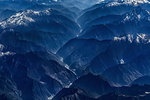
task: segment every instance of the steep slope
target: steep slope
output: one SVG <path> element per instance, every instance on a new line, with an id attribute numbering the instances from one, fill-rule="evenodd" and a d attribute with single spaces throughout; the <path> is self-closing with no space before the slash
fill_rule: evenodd
<path id="1" fill-rule="evenodd" d="M 79 16 L 78 23 L 80 23 L 80 25 L 84 28 L 85 25 L 93 20 L 94 20 L 100 17 L 110 15 L 121 15 L 131 11 L 135 8 L 136 8 L 136 6 L 123 4 L 118 5 L 114 6 L 107 6 L 107 4 L 101 4 L 101 2 L 98 6 L 97 4 L 95 8 L 95 6 L 90 9 L 86 10 L 80 17 Z"/>
<path id="2" fill-rule="evenodd" d="M 94 75 L 89 73 L 90 74 L 85 75 L 81 77 L 75 81 L 74 81 L 70 87 L 71 88 L 66 88 L 61 90 L 53 99 L 54 100 L 60 100 L 64 99 L 67 100 L 67 98 L 71 100 L 97 100 L 96 98 L 97 98 L 101 95 L 108 94 L 106 93 L 110 93 L 114 90 L 113 89 L 106 80 L 99 76 Z"/>
<path id="3" fill-rule="evenodd" d="M 76 33 L 78 33 L 79 29 L 77 24 L 73 21 L 63 15 L 63 13 L 58 11 L 54 9 L 48 9 L 41 11 L 37 11 L 29 10 L 18 13 L 17 14 L 12 16 L 8 19 L 7 20 L 0 23 L 1 27 L 2 25 L 3 30 L 0 37 L 1 39 L 1 41 L 0 42 L 8 46 L 11 51 L 19 52 L 23 52 L 34 51 L 38 49 L 33 49 L 35 46 L 35 48 L 38 47 L 42 49 L 48 50 L 55 53 L 57 50 L 58 49 L 70 39 L 76 36 Z M 27 45 L 23 47 L 22 46 L 22 45 Z M 56 26 L 57 28 L 57 29 L 55 28 Z"/>
<path id="4" fill-rule="evenodd" d="M 150 26 L 150 7 L 149 9 L 150 2 L 147 0 L 5 0 L 7 1 L 0 0 L 0 44 L 0 69 L 0 99 L 7 100 L 46 100 L 50 99 L 59 100 L 116 100 L 150 100 L 150 85 L 142 85 L 147 83 L 148 77 L 142 77 L 149 75 L 150 69 L 150 58 L 149 54 L 150 46 L 149 30 Z M 141 86 L 130 84 L 138 82 Z M 128 85 L 130 87 L 124 87 L 124 85 Z M 92 74 L 86 74 L 90 72 Z M 2 44 L 6 46 L 5 48 Z"/>
<path id="5" fill-rule="evenodd" d="M 150 76 L 143 76 L 133 81 L 132 84 L 145 85 L 145 84 L 149 85 L 150 83 Z"/>
<path id="6" fill-rule="evenodd" d="M 21 100 L 23 99 L 19 96 L 21 95 L 18 89 L 17 88 L 17 87 L 14 81 L 12 80 L 10 75 L 8 75 L 8 72 L 2 71 L 0 71 L 0 99 L 3 100 Z"/>
<path id="7" fill-rule="evenodd" d="M 96 100 L 94 99 L 89 97 L 86 93 L 86 92 L 78 88 L 65 88 L 61 90 L 52 100 L 69 100 L 67 99 L 72 100 Z"/>
<path id="8" fill-rule="evenodd" d="M 133 85 L 129 87 L 110 87 L 106 81 L 104 83 L 104 81 L 100 76 L 96 76 L 91 74 L 88 74 L 76 80 L 76 84 L 71 86 L 70 88 L 66 88 L 60 91 L 53 99 L 54 100 L 83 100 L 81 99 L 88 100 L 148 100 L 150 98 L 149 93 L 150 86 L 148 85 L 138 86 L 140 85 Z M 101 89 L 106 87 L 109 86 L 109 92 L 102 92 L 106 94 L 101 94 L 100 91 L 103 90 Z M 94 94 L 97 93 L 97 96 L 91 95 L 92 94 Z M 100 90 L 98 91 L 91 91 L 94 90 Z M 91 93 L 89 94 L 89 89 Z M 97 79 L 99 81 L 96 81 Z M 87 81 L 88 78 L 88 83 Z M 91 98 L 89 97 L 92 96 Z M 93 80 L 94 78 L 94 82 Z M 84 90 L 83 88 L 84 86 Z M 92 86 L 92 90 L 91 88 Z M 96 80 L 95 79 L 96 77 Z"/>
<path id="9" fill-rule="evenodd" d="M 97 3 L 100 3 L 102 1 L 100 0 L 81 0 L 83 1 L 79 0 L 61 0 L 60 2 L 65 5 L 68 6 L 73 6 L 77 7 L 81 9 L 85 9 Z"/>
<path id="10" fill-rule="evenodd" d="M 0 65 L 1 71 L 8 71 L 12 77 L 15 83 L 16 83 L 16 87 L 20 90 L 22 94 L 21 97 L 24 100 L 47 100 L 48 98 L 49 97 L 54 95 L 63 87 L 70 84 L 70 82 L 74 81 L 76 78 L 76 76 L 69 70 L 65 68 L 65 64 L 64 64 L 61 62 L 59 60 L 56 56 L 49 53 L 41 52 L 29 52 L 31 53 L 22 54 L 18 54 L 3 56 L 0 59 L 3 62 L 0 62 Z"/>
<path id="11" fill-rule="evenodd" d="M 71 87 L 76 87 L 86 91 L 89 96 L 91 97 L 95 97 L 96 98 L 100 96 L 101 95 L 103 95 L 109 93 L 113 91 L 113 89 L 107 81 L 108 80 L 106 80 L 102 77 L 94 75 L 90 73 L 89 74 L 82 76 L 78 79 L 72 83 Z"/>
<path id="12" fill-rule="evenodd" d="M 88 39 L 91 38 L 97 39 L 100 40 L 107 40 L 111 39 L 111 40 L 116 36 L 120 36 L 130 34 L 135 34 L 139 33 L 139 34 L 143 33 L 148 34 L 150 33 L 149 30 L 150 21 L 149 20 L 150 16 L 149 11 L 148 11 L 137 6 L 136 8 L 132 9 L 132 11 L 124 14 L 122 15 L 115 15 L 115 14 L 99 17 L 86 24 L 86 25 L 81 33 L 79 37 Z"/>
<path id="13" fill-rule="evenodd" d="M 138 78 L 143 76 L 144 75 L 149 75 L 149 71 L 150 71 L 149 67 L 149 63 L 150 57 L 149 59 L 149 54 L 144 54 L 146 55 L 141 55 L 138 57 L 137 57 L 131 61 L 127 63 L 120 65 L 115 66 L 110 68 L 103 72 L 103 76 L 107 78 L 107 79 L 112 81 L 117 84 L 122 85 L 128 85 L 132 83 L 132 81 L 136 80 Z"/>
<path id="14" fill-rule="evenodd" d="M 85 39 L 96 39 L 101 41 L 102 40 L 109 40 L 113 39 L 113 37 L 117 34 L 115 34 L 108 28 L 106 28 L 108 27 L 102 24 L 100 25 L 94 25 L 90 27 L 89 27 L 82 31 L 83 32 L 79 34 L 82 35 L 78 37 Z"/>
<path id="15" fill-rule="evenodd" d="M 150 46 L 149 41 L 148 43 L 149 39 L 150 38 L 145 38 L 148 36 L 146 36 L 142 38 L 143 35 L 137 34 L 139 35 L 132 36 L 134 35 L 129 35 L 122 37 L 118 38 L 120 37 L 115 37 L 113 41 L 112 40 L 108 48 L 103 52 L 99 54 L 91 60 L 90 64 L 88 65 L 86 70 L 96 74 L 100 74 L 108 68 L 111 67 L 115 66 L 119 64 L 125 64 L 131 61 L 137 57 L 142 54 L 145 54 L 149 52 Z"/>
<path id="16" fill-rule="evenodd" d="M 83 74 L 84 70 L 87 72 L 91 72 L 95 74 L 100 74 L 104 72 L 107 68 L 115 66 L 119 64 L 125 64 L 131 61 L 140 55 L 148 53 L 150 48 L 149 39 L 149 35 L 143 34 L 135 34 L 137 35 L 128 34 L 127 36 L 119 37 L 114 37 L 114 39 L 112 40 L 108 40 L 98 41 L 94 39 L 74 39 L 70 41 L 61 48 L 57 53 L 57 54 L 63 58 L 63 61 L 69 65 L 69 68 L 76 72 L 78 75 Z M 86 47 L 84 46 L 87 45 Z"/>
<path id="17" fill-rule="evenodd" d="M 107 48 L 109 45 L 110 41 L 100 41 L 93 39 L 81 39 L 75 38 L 77 39 L 73 39 L 66 43 L 57 53 L 60 57 L 62 57 L 64 62 L 69 65 L 69 68 L 73 70 L 80 76 L 81 73 L 82 75 L 82 72 L 86 67 L 87 64 L 90 63 L 90 62 L 94 57 L 100 53 L 104 52 Z"/>
<path id="18" fill-rule="evenodd" d="M 8 18 L 12 15 L 16 13 L 16 11 L 14 10 L 5 9 L 5 10 L 0 11 L 0 21 L 4 20 L 4 19 Z"/>

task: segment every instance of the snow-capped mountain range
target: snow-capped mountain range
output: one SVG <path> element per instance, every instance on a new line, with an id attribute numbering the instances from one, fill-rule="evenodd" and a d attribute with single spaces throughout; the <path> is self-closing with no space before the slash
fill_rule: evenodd
<path id="1" fill-rule="evenodd" d="M 124 21 L 128 21 L 131 20 L 129 21 L 135 20 L 133 21 L 138 20 L 136 21 L 145 20 L 150 21 L 150 12 L 146 10 L 140 9 L 142 8 L 138 8 L 136 9 L 131 12 L 126 14 L 124 20 Z"/>
<path id="2" fill-rule="evenodd" d="M 76 100 L 109 100 L 113 99 L 122 100 L 145 100 L 150 99 L 150 85 L 149 81 L 144 81 L 149 79 L 150 73 L 150 17 L 150 0 L 21 0 L 0 0 L 0 14 L 6 14 L 4 15 L 0 15 L 0 100 Z M 147 85 L 140 85 L 146 83 Z M 135 86 L 131 84 L 137 84 Z"/>
<path id="3" fill-rule="evenodd" d="M 0 26 L 1 24 L 2 28 L 6 28 L 9 24 L 9 26 L 18 25 L 27 25 L 28 23 L 35 22 L 34 18 L 31 17 L 36 16 L 40 16 L 45 14 L 46 15 L 50 15 L 50 9 L 46 9 L 48 10 L 41 11 L 37 11 L 29 10 L 17 13 L 14 15 L 13 15 L 5 21 L 0 22 Z"/>
<path id="4" fill-rule="evenodd" d="M 149 36 L 146 34 L 135 34 L 137 35 L 131 34 L 126 35 L 128 36 L 118 37 L 114 37 L 114 40 L 117 41 L 129 41 L 130 43 L 134 42 L 139 43 L 150 43 L 150 36 Z"/>
<path id="5" fill-rule="evenodd" d="M 38 15 L 39 16 L 45 14 L 50 15 L 50 9 L 46 9 L 48 10 L 38 11 L 29 10 L 17 13 L 16 14 L 11 16 L 5 21 L 1 21 L 0 24 L 4 29 L 7 25 L 26 25 L 31 22 L 35 22 L 34 18 L 31 17 L 34 16 Z M 119 4 L 126 4 L 135 3 L 133 4 L 137 3 L 135 4 L 140 3 L 150 3 L 148 0 L 112 0 L 114 1 L 110 0 L 111 1 L 105 0 L 107 1 L 103 0 L 99 0 L 101 1 L 97 1 L 97 4 L 102 2 L 111 2 L 106 5 L 109 6 L 115 6 Z M 145 14 L 148 13 L 149 15 L 149 11 L 144 11 L 146 12 L 141 12 L 141 13 L 137 15 L 138 12 L 134 12 L 129 14 L 131 15 L 127 15 L 125 19 L 126 20 L 132 19 L 130 20 L 134 19 L 129 16 L 133 16 L 138 15 L 136 16 L 138 19 L 143 18 L 148 15 Z M 87 2 L 85 1 L 87 0 L 83 1 L 83 2 Z M 54 1 L 57 2 L 57 1 L 58 0 Z M 63 2 L 62 0 L 61 2 Z"/>

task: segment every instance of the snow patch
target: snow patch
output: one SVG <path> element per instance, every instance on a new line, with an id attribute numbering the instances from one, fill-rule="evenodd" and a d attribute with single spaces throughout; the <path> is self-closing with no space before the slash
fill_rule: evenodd
<path id="1" fill-rule="evenodd" d="M 60 61 L 63 62 L 63 57 L 60 57 Z"/>
<path id="2" fill-rule="evenodd" d="M 52 0 L 56 2 L 59 0 Z"/>
<path id="3" fill-rule="evenodd" d="M 150 12 L 146 10 L 144 10 L 140 8 L 133 10 L 132 12 L 128 13 L 124 16 L 124 18 L 122 22 L 129 21 L 133 21 L 138 22 L 143 20 L 150 21 Z"/>
<path id="4" fill-rule="evenodd" d="M 149 3 L 150 3 L 148 0 L 104 0 L 104 2 L 111 2 L 106 5 L 106 6 L 110 7 L 108 6 L 116 6 L 124 4 L 131 5 L 139 6 L 138 5 L 138 4 Z M 99 3 L 100 3 L 100 2 L 99 1 Z"/>
<path id="5" fill-rule="evenodd" d="M 121 3 L 115 2 L 110 2 L 112 3 L 108 3 L 106 6 L 108 7 L 121 5 Z"/>
<path id="6" fill-rule="evenodd" d="M 124 64 L 125 63 L 123 59 L 120 59 L 120 64 Z"/>
<path id="7" fill-rule="evenodd" d="M 10 55 L 14 55 L 15 53 L 8 51 L 6 52 L 0 52 L 0 57 Z"/>
<path id="8" fill-rule="evenodd" d="M 114 37 L 114 40 L 117 41 L 126 40 L 126 37 L 124 36 L 122 37 Z"/>
<path id="9" fill-rule="evenodd" d="M 105 1 L 106 0 L 99 0 L 95 3 L 98 4 Z"/>
<path id="10" fill-rule="evenodd" d="M 68 65 L 66 63 L 65 68 L 70 70 Z"/>
<path id="11" fill-rule="evenodd" d="M 145 94 L 150 94 L 150 92 L 145 92 Z"/>
<path id="12" fill-rule="evenodd" d="M 4 46 L 5 45 L 0 44 L 0 57 L 10 55 L 14 55 L 15 53 L 9 51 L 5 52 L 3 52 Z"/>
<path id="13" fill-rule="evenodd" d="M 48 100 L 52 100 L 54 96 L 53 94 L 52 96 L 48 97 Z"/>
<path id="14" fill-rule="evenodd" d="M 40 81 L 40 83 L 44 85 L 45 84 L 47 83 Z"/>
<path id="15" fill-rule="evenodd" d="M 149 1 L 147 0 L 121 0 L 125 3 L 132 3 L 136 4 L 143 3 L 149 3 Z"/>
<path id="16" fill-rule="evenodd" d="M 149 36 L 143 33 L 139 34 L 134 34 L 136 35 L 132 34 L 127 34 L 126 36 L 118 37 L 114 37 L 114 41 L 129 41 L 130 43 L 134 42 L 139 43 L 150 43 L 150 39 Z"/>
<path id="17" fill-rule="evenodd" d="M 72 84 L 71 82 L 70 84 L 65 87 L 65 88 L 69 88 Z"/>

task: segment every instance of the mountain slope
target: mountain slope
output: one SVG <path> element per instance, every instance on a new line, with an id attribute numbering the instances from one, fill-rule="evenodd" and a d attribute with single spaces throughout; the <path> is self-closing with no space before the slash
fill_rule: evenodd
<path id="1" fill-rule="evenodd" d="M 54 9 L 46 9 L 48 10 L 39 11 L 27 10 L 12 16 L 5 21 L 1 22 L 0 23 L 3 29 L 2 28 L 2 33 L 4 33 L 0 36 L 1 40 L 0 42 L 8 46 L 11 51 L 19 52 L 23 52 L 34 51 L 38 49 L 33 49 L 35 46 L 35 48 L 38 47 L 42 49 L 45 49 L 55 53 L 57 50 L 58 49 L 70 39 L 71 39 L 76 36 L 77 32 L 78 34 L 79 29 L 78 25 L 73 21 L 68 18 L 60 12 Z M 22 45 L 27 45 L 23 47 L 22 46 Z M 13 38 L 14 39 L 9 39 L 9 38 Z M 56 26 L 57 28 L 57 29 L 55 28 Z M 70 24 L 71 22 L 71 26 Z"/>
<path id="2" fill-rule="evenodd" d="M 0 62 L 0 65 L 1 71 L 5 70 L 9 72 L 13 79 L 16 84 L 17 88 L 21 91 L 22 95 L 21 96 L 23 100 L 29 99 L 28 100 L 32 99 L 39 100 L 47 100 L 48 98 L 49 97 L 54 95 L 63 87 L 70 84 L 70 82 L 71 82 L 76 79 L 76 76 L 69 70 L 65 68 L 65 64 L 64 64 L 54 55 L 48 53 L 40 52 L 29 52 L 31 53 L 21 54 L 16 54 L 7 56 L 3 56 L 0 58 L 2 62 Z"/>

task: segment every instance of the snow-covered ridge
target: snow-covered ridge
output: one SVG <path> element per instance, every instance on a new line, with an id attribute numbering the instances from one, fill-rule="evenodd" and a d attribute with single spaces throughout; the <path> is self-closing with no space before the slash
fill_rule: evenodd
<path id="1" fill-rule="evenodd" d="M 128 13 L 124 16 L 124 20 L 122 21 L 128 21 L 131 20 L 129 21 L 138 20 L 136 21 L 145 20 L 150 21 L 150 12 L 146 10 L 143 10 L 142 8 L 138 8 L 132 11 L 133 12 Z"/>
<path id="2" fill-rule="evenodd" d="M 106 5 L 109 6 L 116 6 L 124 4 L 133 5 L 137 6 L 139 4 L 150 3 L 148 0 L 105 0 L 102 2 L 111 2 Z M 100 3 L 101 3 L 101 2 L 100 1 Z"/>
<path id="3" fill-rule="evenodd" d="M 137 35 L 129 34 L 125 36 L 119 37 L 114 37 L 114 40 L 117 41 L 129 41 L 130 43 L 134 42 L 139 43 L 150 43 L 150 36 L 147 35 L 143 33 L 139 34 L 135 34 Z"/>
<path id="4" fill-rule="evenodd" d="M 34 18 L 31 16 L 36 16 L 36 15 L 40 16 L 44 14 L 49 15 L 50 15 L 50 9 L 46 9 L 48 10 L 38 11 L 29 10 L 17 13 L 16 14 L 11 16 L 11 17 L 4 21 L 0 22 L 0 26 L 1 24 L 2 28 L 6 28 L 8 24 L 9 25 L 13 25 L 11 26 L 16 25 L 28 25 L 28 23 L 35 22 Z"/>
<path id="5" fill-rule="evenodd" d="M 141 3 L 149 3 L 149 1 L 147 0 L 117 0 L 125 3 L 136 3 L 134 4 Z"/>

